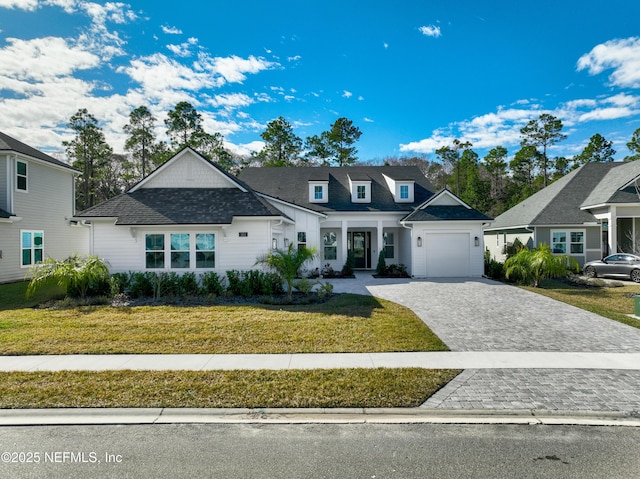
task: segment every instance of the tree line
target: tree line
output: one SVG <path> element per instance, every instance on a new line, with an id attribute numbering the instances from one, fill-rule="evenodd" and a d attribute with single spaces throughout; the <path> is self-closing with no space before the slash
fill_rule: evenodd
<path id="1" fill-rule="evenodd" d="M 307 166 L 350 166 L 365 163 L 358 160 L 356 144 L 363 132 L 347 118 L 338 118 L 326 131 L 303 139 L 296 134 L 291 124 L 281 116 L 268 123 L 260 136 L 264 143 L 263 149 L 246 157 L 237 156 L 224 148 L 224 137 L 219 133 L 209 133 L 204 129 L 202 116 L 189 102 L 179 102 L 167 115 L 164 124 L 169 142 L 159 141 L 156 134 L 157 120 L 145 105 L 132 110 L 124 130 L 126 137 L 124 154 L 116 154 L 106 141 L 97 119 L 83 108 L 71 117 L 67 126 L 74 132 L 74 138 L 63 143 L 71 165 L 82 172 L 76 188 L 77 209 L 82 210 L 100 203 L 127 190 L 185 146 L 189 146 L 233 174 L 247 166 L 280 167 Z M 470 142 L 456 139 L 436 150 L 436 160 L 430 160 L 426 155 L 405 157 L 388 157 L 381 161 L 384 165 L 417 165 L 437 189 L 448 188 L 469 205 L 491 216 L 496 216 L 576 168 L 588 162 L 611 162 L 615 153 L 611 142 L 596 132 L 581 153 L 571 158 L 549 156 L 549 148 L 566 139 L 561 119 L 545 113 L 527 123 L 520 131 L 520 147 L 509 161 L 508 149 L 500 145 L 492 148 L 481 160 Z M 630 154 L 624 161 L 640 160 L 640 127 L 627 144 Z"/>

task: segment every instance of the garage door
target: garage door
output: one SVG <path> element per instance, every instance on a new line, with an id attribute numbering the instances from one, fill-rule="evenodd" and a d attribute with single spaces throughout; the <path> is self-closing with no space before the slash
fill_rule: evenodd
<path id="1" fill-rule="evenodd" d="M 470 269 L 470 237 L 468 233 L 425 233 L 426 242 L 427 268 L 427 277 L 468 277 Z"/>

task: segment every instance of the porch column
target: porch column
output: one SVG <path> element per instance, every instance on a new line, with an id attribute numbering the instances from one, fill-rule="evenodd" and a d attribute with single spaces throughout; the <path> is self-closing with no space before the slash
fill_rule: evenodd
<path id="1" fill-rule="evenodd" d="M 342 261 L 343 265 L 346 262 L 348 253 L 347 230 L 347 221 L 343 220 L 341 222 L 341 243 Z"/>
<path id="2" fill-rule="evenodd" d="M 372 263 L 372 267 L 377 266 L 377 261 L 380 251 L 384 251 L 383 232 L 383 225 L 381 220 L 378 220 L 377 225 L 377 253 L 374 249 L 374 257 L 371 259 Z"/>
<path id="3" fill-rule="evenodd" d="M 614 254 L 618 252 L 617 239 L 617 213 L 615 205 L 611 205 L 610 210 L 608 230 L 609 254 Z"/>

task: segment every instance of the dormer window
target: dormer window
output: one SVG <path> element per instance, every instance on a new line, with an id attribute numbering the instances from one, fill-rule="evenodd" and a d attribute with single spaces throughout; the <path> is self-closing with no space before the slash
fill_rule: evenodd
<path id="1" fill-rule="evenodd" d="M 403 200 L 408 200 L 409 198 L 409 185 L 400 185 L 400 199 Z"/>
<path id="2" fill-rule="evenodd" d="M 328 203 L 328 181 L 313 181 L 309 183 L 309 203 Z"/>
<path id="3" fill-rule="evenodd" d="M 358 200 L 365 200 L 367 195 L 365 194 L 367 193 L 366 186 L 364 185 L 357 185 L 357 191 L 356 195 Z"/>
<path id="4" fill-rule="evenodd" d="M 351 180 L 351 198 L 353 203 L 371 203 L 371 181 L 355 181 Z"/>
<path id="5" fill-rule="evenodd" d="M 414 182 L 396 182 L 395 198 L 396 202 L 401 203 L 408 203 L 414 201 Z"/>

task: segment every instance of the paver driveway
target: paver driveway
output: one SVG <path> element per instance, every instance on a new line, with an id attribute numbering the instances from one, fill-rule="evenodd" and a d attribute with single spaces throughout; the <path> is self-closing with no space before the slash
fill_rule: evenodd
<path id="1" fill-rule="evenodd" d="M 640 330 L 531 292 L 516 287 L 485 279 L 387 280 L 378 280 L 366 275 L 360 276 L 348 286 L 349 281 L 336 281 L 334 291 L 347 291 L 367 293 L 405 305 L 411 309 L 454 351 L 556 351 L 579 352 L 640 352 Z"/>

